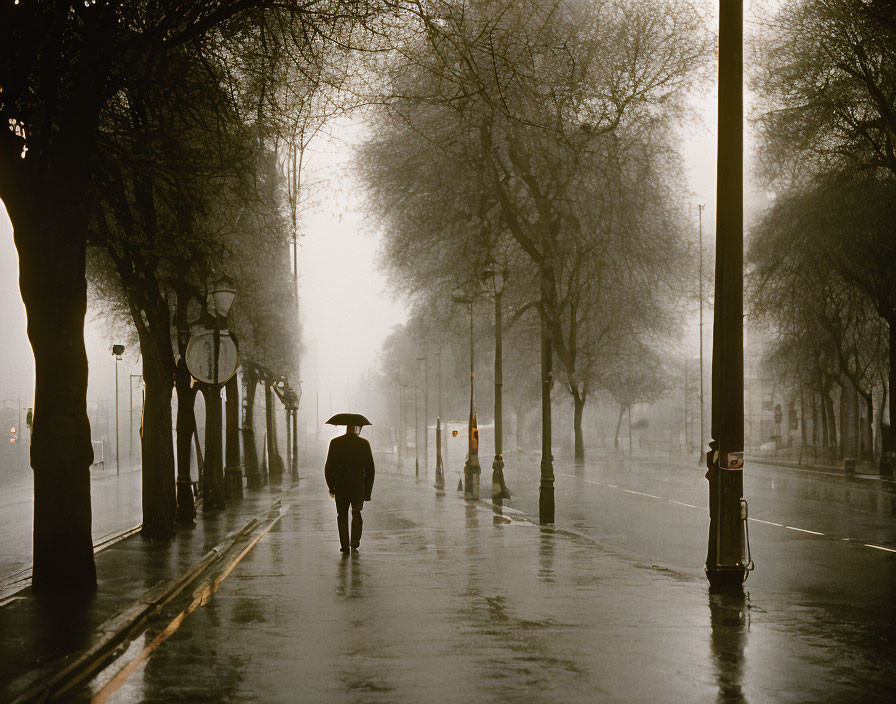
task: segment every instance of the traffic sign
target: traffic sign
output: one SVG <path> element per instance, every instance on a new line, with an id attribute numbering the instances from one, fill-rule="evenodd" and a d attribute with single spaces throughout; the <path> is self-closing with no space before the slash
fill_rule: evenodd
<path id="1" fill-rule="evenodd" d="M 210 384 L 216 383 L 224 384 L 236 373 L 239 363 L 239 356 L 236 344 L 229 332 L 225 330 L 219 331 L 219 340 L 217 360 L 217 380 L 215 376 L 215 361 L 214 342 L 215 334 L 213 330 L 204 329 L 192 334 L 185 353 L 185 360 L 191 375 L 199 381 Z"/>

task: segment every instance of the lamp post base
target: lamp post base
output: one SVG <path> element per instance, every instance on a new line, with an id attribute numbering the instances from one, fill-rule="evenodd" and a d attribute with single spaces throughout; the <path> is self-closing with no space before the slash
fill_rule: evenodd
<path id="1" fill-rule="evenodd" d="M 497 455 L 493 463 L 492 488 L 492 500 L 511 499 L 511 494 L 506 486 L 503 474 L 503 470 L 504 464 L 501 455 Z"/>
<path id="2" fill-rule="evenodd" d="M 176 520 L 177 524 L 183 527 L 190 527 L 195 526 L 195 521 L 196 513 L 193 492 L 193 486 L 190 478 L 176 480 L 176 487 L 177 506 L 176 515 Z"/>
<path id="3" fill-rule="evenodd" d="M 243 474 L 241 468 L 237 467 L 225 467 L 225 478 L 226 496 L 227 500 L 243 499 Z"/>
<path id="4" fill-rule="evenodd" d="M 465 499 L 474 501 L 479 500 L 480 477 L 479 466 L 473 466 L 468 460 L 464 468 L 464 489 Z"/>
<path id="5" fill-rule="evenodd" d="M 748 567 L 741 565 L 735 565 L 731 566 L 719 565 L 711 567 L 705 567 L 706 576 L 710 584 L 710 591 L 714 592 L 729 591 L 741 589 L 749 573 Z"/>

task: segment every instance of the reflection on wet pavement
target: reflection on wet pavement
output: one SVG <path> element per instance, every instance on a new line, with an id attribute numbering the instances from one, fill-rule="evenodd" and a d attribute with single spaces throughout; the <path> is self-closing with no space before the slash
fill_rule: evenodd
<path id="1" fill-rule="evenodd" d="M 290 510 L 228 577 L 109 702 L 240 701 L 451 702 L 459 701 L 566 702 L 728 702 L 852 700 L 888 701 L 895 681 L 887 662 L 892 659 L 893 600 L 877 604 L 878 624 L 862 624 L 863 607 L 831 591 L 786 591 L 786 585 L 807 575 L 772 574 L 774 562 L 766 551 L 765 576 L 745 595 L 708 595 L 705 580 L 688 572 L 640 559 L 639 553 L 602 547 L 597 536 L 521 521 L 516 500 L 497 505 L 464 501 L 449 492 L 439 494 L 408 479 L 382 473 L 376 501 L 365 506 L 365 533 L 360 552 L 347 557 L 338 552 L 334 507 L 312 490 L 300 489 Z M 790 556 L 820 542 L 795 533 L 775 548 Z M 645 514 L 617 501 L 615 519 L 630 512 L 616 530 L 635 529 Z M 589 532 L 597 525 L 584 493 L 573 509 Z M 865 550 L 865 572 L 888 564 Z M 705 550 L 705 526 L 697 522 L 698 550 Z M 667 529 L 655 539 L 669 542 L 677 536 Z M 525 495 L 525 481 L 517 476 L 513 487 Z M 673 526 L 679 514 L 657 516 Z"/>
<path id="2" fill-rule="evenodd" d="M 711 654 L 718 682 L 718 694 L 716 701 L 720 704 L 745 704 L 747 700 L 743 692 L 743 682 L 745 666 L 745 653 L 749 628 L 749 609 L 748 596 L 741 588 L 709 594 L 711 636 L 710 640 Z"/>

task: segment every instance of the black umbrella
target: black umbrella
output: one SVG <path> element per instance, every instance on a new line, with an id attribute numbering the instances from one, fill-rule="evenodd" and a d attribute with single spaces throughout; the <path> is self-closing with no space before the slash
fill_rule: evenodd
<path id="1" fill-rule="evenodd" d="M 359 426 L 372 425 L 372 423 L 362 415 L 351 413 L 340 413 L 335 415 L 325 422 L 326 424 L 335 425 Z"/>

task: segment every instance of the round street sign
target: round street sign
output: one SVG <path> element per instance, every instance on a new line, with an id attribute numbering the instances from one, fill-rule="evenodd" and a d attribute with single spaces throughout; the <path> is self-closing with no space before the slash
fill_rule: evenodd
<path id="1" fill-rule="evenodd" d="M 192 334 L 186 349 L 185 360 L 191 375 L 199 381 L 210 384 L 215 383 L 214 355 L 214 330 L 202 330 Z M 235 374 L 239 363 L 238 349 L 228 330 L 219 331 L 218 367 L 217 372 L 217 384 L 224 384 Z"/>

